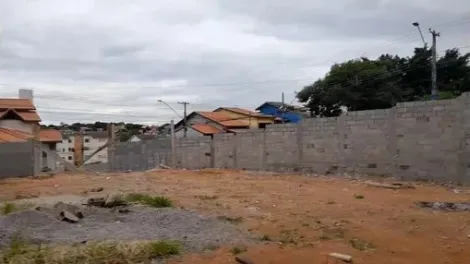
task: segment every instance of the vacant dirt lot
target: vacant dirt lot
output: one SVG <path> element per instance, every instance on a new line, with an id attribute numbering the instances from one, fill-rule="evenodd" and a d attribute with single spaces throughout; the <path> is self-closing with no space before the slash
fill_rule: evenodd
<path id="1" fill-rule="evenodd" d="M 362 181 L 325 177 L 310 178 L 292 175 L 272 175 L 247 172 L 206 170 L 202 171 L 159 171 L 143 173 L 60 175 L 47 179 L 13 179 L 0 182 L 0 199 L 7 200 L 46 195 L 78 194 L 95 187 L 104 187 L 104 192 L 117 190 L 145 192 L 169 197 L 180 207 L 196 210 L 205 215 L 230 217 L 236 224 L 260 236 L 260 244 L 250 247 L 242 254 L 252 259 L 256 263 L 327 263 L 325 255 L 332 252 L 337 252 L 351 255 L 356 263 L 470 263 L 470 212 L 447 212 L 427 210 L 415 206 L 414 202 L 422 200 L 439 201 L 470 201 L 470 194 L 456 193 L 445 188 L 428 184 L 417 184 L 417 189 L 391 190 L 367 186 Z M 172 263 L 235 263 L 230 247 L 223 247 L 201 254 L 187 255 L 171 260 Z"/>

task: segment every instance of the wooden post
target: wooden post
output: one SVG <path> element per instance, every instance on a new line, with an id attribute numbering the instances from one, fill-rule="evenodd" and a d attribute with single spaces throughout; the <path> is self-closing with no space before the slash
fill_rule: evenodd
<path id="1" fill-rule="evenodd" d="M 34 160 L 33 165 L 33 177 L 38 176 L 41 170 L 42 158 L 42 154 L 40 146 L 40 127 L 39 123 L 37 123 L 33 125 L 33 137 L 32 141 L 33 159 Z"/>
<path id="2" fill-rule="evenodd" d="M 171 153 L 172 159 L 171 157 L 172 167 L 174 170 L 176 167 L 177 162 L 176 159 L 176 140 L 175 135 L 174 120 L 171 120 L 170 125 L 171 147 Z"/>

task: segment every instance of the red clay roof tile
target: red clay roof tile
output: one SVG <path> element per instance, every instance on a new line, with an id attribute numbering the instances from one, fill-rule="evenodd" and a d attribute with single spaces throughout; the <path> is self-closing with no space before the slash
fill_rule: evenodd
<path id="1" fill-rule="evenodd" d="M 24 110 L 34 110 L 36 109 L 34 105 L 31 100 L 27 99 L 23 99 L 5 98 L 0 98 L 0 109 L 5 109 Z"/>
<path id="2" fill-rule="evenodd" d="M 223 133 L 225 132 L 215 127 L 208 124 L 195 124 L 190 127 L 197 131 L 201 133 L 206 135 L 209 134 L 218 134 Z"/>
<path id="3" fill-rule="evenodd" d="M 32 134 L 17 130 L 5 128 L 0 128 L 0 142 L 24 142 L 28 140 L 33 138 Z M 55 142 L 59 142 L 63 139 L 59 131 L 52 129 L 47 129 L 45 130 L 41 130 L 40 133 L 40 142 L 51 143 Z"/>

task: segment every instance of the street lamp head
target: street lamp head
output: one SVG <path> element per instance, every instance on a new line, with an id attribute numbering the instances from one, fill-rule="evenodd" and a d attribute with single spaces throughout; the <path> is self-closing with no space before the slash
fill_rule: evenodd
<path id="1" fill-rule="evenodd" d="M 158 102 L 162 103 L 163 101 L 160 99 L 158 99 Z"/>
<path id="2" fill-rule="evenodd" d="M 415 22 L 411 24 L 414 25 L 412 26 L 419 27 L 419 23 L 417 22 Z"/>

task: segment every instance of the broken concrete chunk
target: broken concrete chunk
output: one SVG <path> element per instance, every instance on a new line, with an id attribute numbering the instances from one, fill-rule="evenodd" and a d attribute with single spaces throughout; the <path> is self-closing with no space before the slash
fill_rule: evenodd
<path id="1" fill-rule="evenodd" d="M 77 217 L 77 218 L 82 219 L 84 216 L 81 210 L 78 206 L 70 204 L 68 204 L 61 202 L 59 202 L 54 205 L 54 209 L 55 209 L 60 212 L 65 211 L 66 211 L 71 214 L 72 214 Z"/>
<path id="2" fill-rule="evenodd" d="M 412 185 L 403 183 L 399 183 L 397 182 L 389 184 L 390 183 L 385 183 L 369 181 L 366 181 L 365 184 L 369 186 L 383 188 L 392 189 L 396 190 L 397 189 L 414 189 L 416 188 Z"/>
<path id="3" fill-rule="evenodd" d="M 77 223 L 79 220 L 79 218 L 72 213 L 64 210 L 65 211 L 60 212 L 60 220 L 63 221 L 71 223 Z"/>
<path id="4" fill-rule="evenodd" d="M 104 188 L 103 187 L 99 187 L 97 188 L 93 188 L 88 191 L 92 192 L 100 192 L 104 190 Z"/>
<path id="5" fill-rule="evenodd" d="M 470 202 L 432 202 L 420 201 L 416 203 L 416 204 L 421 207 L 425 208 L 429 208 L 437 210 L 454 211 L 470 211 Z"/>
<path id="6" fill-rule="evenodd" d="M 243 264 L 254 264 L 254 262 L 250 259 L 246 257 L 240 256 L 236 256 L 235 259 L 238 263 Z"/>
<path id="7" fill-rule="evenodd" d="M 105 199 L 105 202 L 104 206 L 107 207 L 114 207 L 119 206 L 126 205 L 122 194 L 120 193 L 109 193 Z"/>
<path id="8" fill-rule="evenodd" d="M 352 257 L 348 255 L 337 253 L 330 253 L 328 256 L 332 258 L 334 258 L 342 261 L 348 263 L 352 263 Z"/>
<path id="9" fill-rule="evenodd" d="M 86 205 L 101 207 L 104 207 L 106 199 L 102 197 L 97 197 L 99 198 L 89 198 L 87 201 Z"/>

